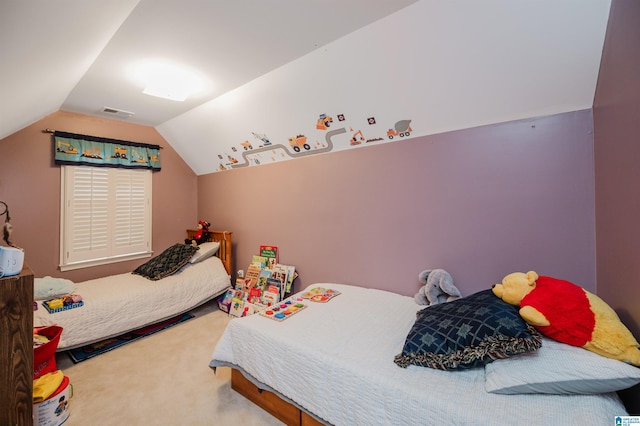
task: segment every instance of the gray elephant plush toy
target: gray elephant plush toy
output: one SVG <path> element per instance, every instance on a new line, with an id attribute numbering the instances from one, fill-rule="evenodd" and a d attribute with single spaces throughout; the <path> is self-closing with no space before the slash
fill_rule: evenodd
<path id="1" fill-rule="evenodd" d="M 419 281 L 424 284 L 420 289 L 418 293 L 413 297 L 417 304 L 428 306 L 448 302 L 463 297 L 453 283 L 453 279 L 449 273 L 442 269 L 434 269 L 421 271 L 418 277 Z"/>

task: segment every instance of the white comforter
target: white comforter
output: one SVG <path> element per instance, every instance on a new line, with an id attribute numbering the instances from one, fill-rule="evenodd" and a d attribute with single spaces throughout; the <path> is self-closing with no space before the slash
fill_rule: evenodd
<path id="1" fill-rule="evenodd" d="M 419 424 L 482 425 L 548 425 L 552 424 L 589 425 L 613 424 L 615 415 L 625 415 L 626 411 L 615 394 L 593 395 L 493 395 L 485 391 L 485 373 L 483 368 L 451 372 L 413 366 L 403 369 L 393 362 L 394 356 L 401 352 L 406 337 L 415 319 L 415 312 L 421 308 L 412 298 L 378 290 L 334 284 L 314 284 L 343 292 L 327 303 L 304 302 L 310 306 L 284 321 L 279 322 L 257 315 L 232 320 L 215 347 L 210 366 L 238 366 L 255 378 L 327 422 L 336 425 L 415 425 Z"/>
<path id="2" fill-rule="evenodd" d="M 57 325 L 64 327 L 57 350 L 69 349 L 118 335 L 174 316 L 187 311 L 213 298 L 226 290 L 230 284 L 230 279 L 219 258 L 212 257 L 198 263 L 188 264 L 175 274 L 158 281 L 152 281 L 138 275 L 127 273 L 77 283 L 75 291 L 83 297 L 84 306 L 51 314 L 40 304 L 34 314 L 34 326 Z"/>

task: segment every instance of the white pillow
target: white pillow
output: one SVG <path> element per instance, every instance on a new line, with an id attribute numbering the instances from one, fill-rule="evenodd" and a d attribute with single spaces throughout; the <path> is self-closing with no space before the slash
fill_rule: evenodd
<path id="1" fill-rule="evenodd" d="M 601 356 L 584 349 L 555 341 L 549 338 L 543 337 L 542 346 L 538 350 L 504 359 L 497 360 L 485 366 L 485 390 L 491 393 L 502 394 L 529 394 L 533 393 L 550 394 L 594 394 L 617 391 L 631 387 L 640 382 L 640 368 L 612 359 Z"/>
<path id="2" fill-rule="evenodd" d="M 193 256 L 190 258 L 189 262 L 193 264 L 199 262 L 216 254 L 220 246 L 220 242 L 206 242 L 199 245 L 199 250 L 195 252 Z"/>
<path id="3" fill-rule="evenodd" d="M 34 299 L 41 300 L 52 298 L 63 295 L 73 293 L 75 290 L 75 285 L 71 280 L 60 278 L 53 278 L 49 276 L 46 276 L 42 278 L 34 278 Z"/>

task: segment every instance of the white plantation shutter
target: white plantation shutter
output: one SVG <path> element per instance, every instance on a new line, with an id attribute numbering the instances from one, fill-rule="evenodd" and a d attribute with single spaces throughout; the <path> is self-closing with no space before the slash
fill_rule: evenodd
<path id="1" fill-rule="evenodd" d="M 146 183 L 147 177 L 151 175 L 150 171 L 124 170 L 130 173 L 119 173 L 120 169 L 116 169 L 115 186 L 115 197 L 114 210 L 115 216 L 113 226 L 114 252 L 118 254 L 129 253 L 134 246 L 139 251 L 145 251 L 148 233 L 146 229 L 148 202 Z"/>
<path id="2" fill-rule="evenodd" d="M 107 257 L 109 252 L 108 230 L 109 198 L 109 188 L 108 169 L 103 169 L 87 167 L 69 167 L 69 179 L 65 187 L 69 192 L 70 196 L 67 200 L 67 215 L 70 220 L 67 226 L 71 232 L 68 253 L 76 261 L 103 257 Z"/>
<path id="3" fill-rule="evenodd" d="M 80 166 L 62 166 L 61 258 L 61 270 L 66 270 L 130 259 L 149 256 L 151 251 L 151 171 Z"/>

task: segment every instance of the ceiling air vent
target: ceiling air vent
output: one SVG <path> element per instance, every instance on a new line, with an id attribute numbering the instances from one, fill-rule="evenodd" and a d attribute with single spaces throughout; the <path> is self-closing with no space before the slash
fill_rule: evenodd
<path id="1" fill-rule="evenodd" d="M 102 112 L 124 118 L 128 118 L 133 116 L 135 113 L 105 106 L 102 111 Z"/>

